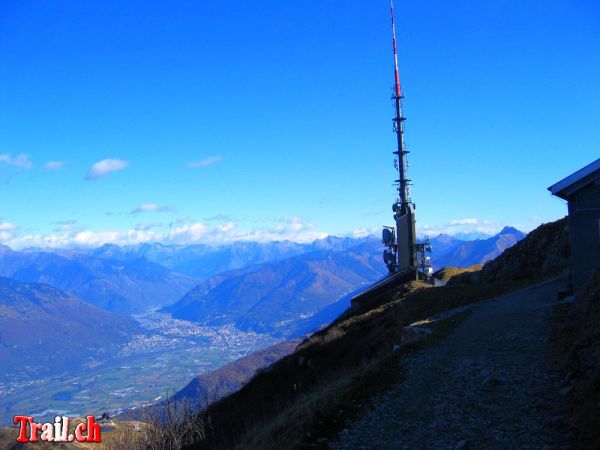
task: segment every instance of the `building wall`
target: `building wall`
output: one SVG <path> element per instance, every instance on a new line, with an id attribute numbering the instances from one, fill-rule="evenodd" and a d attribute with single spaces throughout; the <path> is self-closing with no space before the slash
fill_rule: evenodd
<path id="1" fill-rule="evenodd" d="M 600 267 L 600 178 L 595 184 L 587 186 L 575 194 L 569 201 L 569 230 L 572 254 L 572 274 L 574 287 L 576 291 L 583 287 L 596 267 Z"/>

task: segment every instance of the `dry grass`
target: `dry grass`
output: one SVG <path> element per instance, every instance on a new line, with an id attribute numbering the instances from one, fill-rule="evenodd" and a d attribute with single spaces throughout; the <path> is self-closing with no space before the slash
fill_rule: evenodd
<path id="1" fill-rule="evenodd" d="M 143 421 L 119 421 L 115 423 L 115 428 L 111 431 L 102 435 L 103 442 L 93 447 L 102 450 L 178 450 L 190 445 L 195 442 L 200 442 L 206 437 L 206 423 L 202 415 L 198 413 L 185 402 L 175 402 L 169 401 L 162 404 L 162 409 L 148 409 Z"/>
<path id="2" fill-rule="evenodd" d="M 434 273 L 434 277 L 443 281 L 447 282 L 452 278 L 458 275 L 465 273 L 469 273 L 479 271 L 483 268 L 483 264 L 479 264 L 466 267 L 446 267 L 441 269 Z"/>

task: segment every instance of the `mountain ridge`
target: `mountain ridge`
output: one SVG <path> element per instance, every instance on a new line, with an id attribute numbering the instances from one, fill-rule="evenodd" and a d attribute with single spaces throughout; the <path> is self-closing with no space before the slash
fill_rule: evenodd
<path id="1" fill-rule="evenodd" d="M 47 284 L 39 283 L 26 283 L 0 276 L 0 365 L 4 370 L 0 377 L 14 377 L 23 371 L 27 373 L 35 372 L 38 377 L 51 373 L 62 367 L 77 367 L 97 360 L 97 356 L 108 352 L 115 346 L 126 342 L 132 334 L 141 332 L 139 326 L 131 319 L 113 314 L 91 305 L 76 297 Z"/>
<path id="2" fill-rule="evenodd" d="M 361 250 L 340 252 L 321 250 L 270 263 L 265 263 L 223 273 L 202 282 L 176 303 L 162 309 L 176 318 L 195 321 L 206 324 L 221 324 L 233 321 L 240 329 L 274 333 L 278 335 L 289 335 L 292 331 L 285 325 L 314 315 L 335 301 L 363 285 L 371 283 L 385 274 L 385 268 L 377 251 L 366 252 L 359 245 L 353 248 Z"/>
<path id="3" fill-rule="evenodd" d="M 171 271 L 163 266 L 148 261 L 142 258 L 131 259 L 127 261 L 96 257 L 84 254 L 55 252 L 16 252 L 5 246 L 0 253 L 0 275 L 23 282 L 48 284 L 70 293 L 94 305 L 110 311 L 125 314 L 140 312 L 152 306 L 161 306 L 175 301 L 187 292 L 196 282 L 193 278 Z"/>
<path id="4" fill-rule="evenodd" d="M 304 276 L 303 284 L 317 283 L 344 286 L 344 289 L 332 288 L 336 295 L 352 292 L 365 283 L 372 283 L 386 273 L 379 261 L 383 247 L 378 237 L 370 236 L 360 238 L 329 236 L 309 243 L 301 244 L 289 241 L 277 241 L 266 243 L 240 241 L 225 245 L 209 246 L 204 244 L 184 245 L 170 245 L 159 243 L 145 243 L 128 246 L 108 244 L 92 249 L 35 250 L 15 251 L 6 246 L 0 247 L 0 276 L 7 276 L 23 282 L 41 282 L 50 284 L 104 309 L 122 314 L 138 313 L 151 307 L 162 307 L 181 302 L 190 291 L 195 290 L 199 282 L 210 290 L 223 281 L 223 277 L 236 276 L 232 271 L 256 267 L 268 268 L 270 264 L 280 263 L 285 267 L 291 257 L 299 261 L 311 259 L 307 255 L 330 251 L 334 256 L 346 252 L 357 257 L 361 252 L 371 260 L 370 265 L 377 264 L 377 274 L 372 273 L 359 281 L 353 276 L 349 276 L 349 283 L 335 277 L 324 268 L 309 274 L 310 270 L 297 267 L 295 273 L 290 266 L 288 277 Z M 431 239 L 433 249 L 432 262 L 435 269 L 445 266 L 468 266 L 485 262 L 496 256 L 525 235 L 512 227 L 505 227 L 498 235 L 483 240 L 463 241 L 452 236 L 441 234 Z M 316 310 L 307 310 L 302 314 L 317 314 Z M 246 276 L 253 269 L 247 269 Z"/>

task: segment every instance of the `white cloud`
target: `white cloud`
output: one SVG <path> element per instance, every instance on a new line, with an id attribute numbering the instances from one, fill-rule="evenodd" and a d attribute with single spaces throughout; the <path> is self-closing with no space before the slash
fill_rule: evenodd
<path id="1" fill-rule="evenodd" d="M 180 216 L 176 218 L 175 223 L 178 224 L 182 224 L 191 222 L 192 219 L 188 216 Z"/>
<path id="2" fill-rule="evenodd" d="M 15 234 L 18 229 L 18 226 L 9 222 L 0 222 L 0 242 L 5 242 L 10 240 L 14 238 L 16 234 Z"/>
<path id="3" fill-rule="evenodd" d="M 188 244 L 201 243 L 215 245 L 230 243 L 236 241 L 250 241 L 265 242 L 289 240 L 296 242 L 309 242 L 326 237 L 329 233 L 316 231 L 312 225 L 294 217 L 282 220 L 277 226 L 240 230 L 235 222 L 230 221 L 211 226 L 201 222 L 183 222 L 165 227 L 161 224 L 139 225 L 132 229 L 119 231 L 114 230 L 102 231 L 83 230 L 74 228 L 65 228 L 51 234 L 43 235 L 30 234 L 18 235 L 12 234 L 4 236 L 0 233 L 0 237 L 3 243 L 13 248 L 36 247 L 68 248 L 75 247 L 97 247 L 109 242 L 119 245 L 127 245 L 145 242 L 159 242 L 175 244 Z"/>
<path id="4" fill-rule="evenodd" d="M 188 163 L 187 166 L 189 168 L 200 168 L 207 167 L 211 165 L 215 164 L 223 160 L 224 159 L 220 156 L 213 156 L 197 161 Z"/>
<path id="5" fill-rule="evenodd" d="M 444 234 L 455 235 L 461 233 L 477 233 L 493 235 L 499 232 L 503 228 L 503 224 L 495 221 L 485 219 L 473 218 L 465 218 L 452 220 L 443 225 L 435 226 L 431 226 L 426 224 L 418 227 L 418 234 L 421 235 L 436 236 L 440 234 Z"/>
<path id="6" fill-rule="evenodd" d="M 54 225 L 58 225 L 58 227 L 53 231 L 70 231 L 74 229 L 78 222 L 77 220 L 62 220 L 60 221 L 53 222 L 50 224 Z"/>
<path id="7" fill-rule="evenodd" d="M 104 159 L 93 164 L 87 174 L 86 179 L 91 180 L 95 180 L 105 176 L 110 173 L 122 170 L 129 167 L 130 165 L 129 161 L 118 159 Z"/>
<path id="8" fill-rule="evenodd" d="M 171 207 L 167 206 L 160 206 L 156 204 L 152 203 L 148 203 L 146 204 L 142 204 L 130 212 L 130 214 L 138 214 L 144 212 L 171 212 L 175 210 Z"/>
<path id="9" fill-rule="evenodd" d="M 58 161 L 52 160 L 54 161 L 49 161 L 43 165 L 45 170 L 58 170 L 62 168 L 66 162 L 62 161 Z"/>
<path id="10" fill-rule="evenodd" d="M 165 225 L 161 222 L 153 222 L 155 223 L 143 224 L 138 224 L 135 226 L 135 230 L 139 231 L 141 230 L 145 231 L 149 230 L 153 228 L 160 228 L 164 226 Z"/>
<path id="11" fill-rule="evenodd" d="M 217 221 L 223 222 L 224 221 L 231 221 L 231 220 L 230 216 L 223 214 L 217 214 L 217 215 L 205 218 L 205 219 L 203 220 L 212 222 Z"/>
<path id="12" fill-rule="evenodd" d="M 305 224 L 297 217 L 293 217 L 291 218 L 286 220 L 286 224 L 288 228 L 292 231 L 299 231 L 312 227 L 310 224 Z"/>
<path id="13" fill-rule="evenodd" d="M 20 154 L 14 157 L 9 154 L 0 154 L 0 161 L 7 165 L 27 170 L 32 168 L 32 163 L 29 158 L 26 154 Z"/>
<path id="14" fill-rule="evenodd" d="M 357 238 L 361 238 L 366 237 L 371 235 L 375 235 L 376 236 L 380 234 L 382 229 L 381 227 L 372 227 L 368 228 L 361 228 L 357 229 L 352 232 L 352 237 Z"/>
<path id="15" fill-rule="evenodd" d="M 11 223 L 7 222 L 0 222 L 0 231 L 9 231 L 16 230 L 18 227 L 15 225 Z"/>
<path id="16" fill-rule="evenodd" d="M 236 225 L 232 222 L 227 222 L 229 223 L 224 223 L 217 226 L 216 228 L 221 232 L 225 233 L 232 232 L 234 229 Z"/>
<path id="17" fill-rule="evenodd" d="M 449 225 L 475 225 L 479 223 L 479 220 L 475 218 L 466 218 L 464 219 L 459 219 L 453 220 L 449 222 Z"/>

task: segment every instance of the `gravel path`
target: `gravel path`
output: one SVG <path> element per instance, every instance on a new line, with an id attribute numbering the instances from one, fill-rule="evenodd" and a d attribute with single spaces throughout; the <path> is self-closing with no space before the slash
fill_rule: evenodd
<path id="1" fill-rule="evenodd" d="M 479 306 L 444 339 L 431 347 L 408 355 L 402 362 L 404 376 L 402 381 L 385 394 L 374 399 L 375 407 L 341 432 L 339 441 L 329 444 L 332 449 L 524 449 L 572 448 L 572 435 L 566 424 L 568 388 L 562 375 L 556 372 L 550 357 L 550 341 L 547 335 L 547 316 L 556 300 L 556 293 L 565 286 L 565 279 L 561 278 L 484 302 Z"/>

